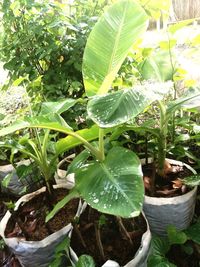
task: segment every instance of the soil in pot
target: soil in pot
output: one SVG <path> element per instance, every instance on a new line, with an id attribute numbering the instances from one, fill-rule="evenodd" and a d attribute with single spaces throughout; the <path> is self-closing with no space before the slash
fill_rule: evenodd
<path id="1" fill-rule="evenodd" d="M 174 197 L 182 195 L 190 191 L 190 188 L 189 188 L 181 182 L 181 179 L 193 175 L 192 171 L 185 167 L 184 165 L 182 166 L 171 164 L 168 165 L 168 169 L 166 172 L 164 177 L 161 177 L 156 171 L 155 165 L 152 163 L 143 166 L 142 168 L 144 176 L 143 176 L 145 188 L 145 193 L 147 196 L 156 197 Z"/>
<path id="2" fill-rule="evenodd" d="M 39 241 L 45 238 L 51 234 L 59 230 L 68 224 L 74 219 L 79 203 L 79 199 L 73 199 L 52 218 L 49 222 L 45 224 L 45 218 L 47 214 L 50 210 L 47 200 L 47 196 L 45 193 L 41 193 L 29 201 L 20 206 L 15 215 L 10 217 L 5 231 L 5 235 L 7 238 L 12 237 L 16 237 L 24 239 L 28 241 Z M 69 191 L 65 189 L 56 189 L 55 191 L 53 202 L 53 206 L 65 196 Z M 17 218 L 17 223 L 16 221 L 13 217 Z"/>
<path id="3" fill-rule="evenodd" d="M 141 239 L 143 234 L 146 230 L 146 223 L 142 215 L 136 218 L 126 219 L 121 218 L 110 215 L 100 213 L 88 206 L 85 211 L 81 215 L 78 223 L 74 223 L 74 227 L 71 240 L 71 246 L 72 248 L 78 256 L 85 254 L 89 255 L 93 257 L 97 267 L 101 266 L 108 260 L 113 260 L 117 262 L 122 266 L 134 258 L 135 254 L 139 248 L 141 243 Z"/>

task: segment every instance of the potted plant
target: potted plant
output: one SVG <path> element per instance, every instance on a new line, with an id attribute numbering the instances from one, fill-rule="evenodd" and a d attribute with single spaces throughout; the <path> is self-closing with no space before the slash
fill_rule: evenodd
<path id="1" fill-rule="evenodd" d="M 187 228 L 191 221 L 194 213 L 195 202 L 197 189 L 196 185 L 199 185 L 199 177 L 193 168 L 184 163 L 166 158 L 167 150 L 167 141 L 169 134 L 169 127 L 168 129 L 169 122 L 173 120 L 174 112 L 178 109 L 183 108 L 193 108 L 198 105 L 199 91 L 198 89 L 190 89 L 187 93 L 178 99 L 166 102 L 161 100 L 157 101 L 159 113 L 158 125 L 149 126 L 144 121 L 144 124 L 139 126 L 133 125 L 127 125 L 126 127 L 122 127 L 121 132 L 131 130 L 139 132 L 145 132 L 154 137 L 157 149 L 154 149 L 154 157 L 149 159 L 147 158 L 142 160 L 142 164 L 147 166 L 143 166 L 144 177 L 144 181 L 146 189 L 146 193 L 144 203 L 144 212 L 148 219 L 150 225 L 150 229 L 157 234 L 162 235 L 166 235 L 167 226 L 173 224 L 180 230 Z M 186 174 L 182 174 L 185 170 Z M 187 190 L 185 185 L 188 185 Z"/>
<path id="2" fill-rule="evenodd" d="M 78 199 L 73 201 L 72 204 L 68 205 L 69 213 L 66 213 L 70 219 L 64 223 L 56 221 L 56 227 L 54 227 L 55 222 L 52 222 L 44 228 L 41 227 L 45 220 L 45 213 L 52 208 L 61 197 L 57 197 L 58 194 L 65 195 L 67 194 L 67 189 L 71 189 L 72 185 L 67 183 L 59 185 L 55 185 L 54 176 L 57 166 L 59 153 L 55 153 L 55 141 L 52 141 L 52 136 L 49 130 L 38 131 L 36 128 L 31 133 L 19 138 L 18 141 L 12 140 L 0 143 L 0 146 L 8 148 L 15 152 L 21 152 L 24 158 L 30 158 L 27 166 L 21 165 L 16 168 L 17 172 L 22 172 L 25 177 L 27 176 L 30 171 L 35 173 L 36 178 L 32 178 L 36 180 L 41 176 L 42 186 L 47 185 L 32 193 L 24 195 L 15 203 L 15 207 L 11 206 L 1 222 L 1 234 L 9 248 L 17 257 L 23 266 L 45 266 L 52 260 L 54 256 L 53 252 L 56 245 L 63 240 L 66 235 L 69 234 L 72 226 L 70 222 L 74 216 L 79 213 L 81 206 Z M 77 101 L 70 101 L 69 99 L 56 102 L 53 105 L 54 115 L 50 115 L 65 123 L 59 115 Z M 47 103 L 43 103 L 41 111 L 42 114 L 46 113 L 50 116 L 48 109 L 51 105 L 51 101 Z M 8 177 L 4 178 L 4 182 L 9 183 L 12 171 Z M 39 201 L 39 206 L 33 203 Z M 39 229 L 37 235 L 34 234 L 37 232 L 36 228 Z M 30 242 L 31 237 L 33 241 Z M 9 231 L 5 228 L 8 227 Z"/>
<path id="3" fill-rule="evenodd" d="M 40 117 L 27 118 L 22 121 L 4 129 L 0 130 L 0 136 L 25 128 L 42 128 L 51 129 L 68 135 L 68 137 L 58 141 L 56 153 L 57 154 L 82 143 L 89 152 L 82 158 L 82 153 L 76 160 L 77 164 L 77 168 L 75 172 L 75 185 L 67 196 L 62 199 L 46 217 L 46 223 L 64 206 L 72 199 L 80 196 L 92 207 L 100 212 L 126 218 L 131 218 L 139 215 L 141 211 L 143 203 L 144 191 L 140 161 L 134 152 L 121 147 L 111 147 L 105 150 L 105 143 L 104 138 L 107 132 L 111 132 L 122 124 L 137 116 L 147 106 L 153 101 L 162 98 L 163 94 L 161 91 L 154 92 L 153 87 L 151 94 L 146 94 L 146 88 L 139 86 L 135 88 L 125 89 L 115 92 L 108 93 L 113 81 L 131 46 L 147 28 L 147 16 L 144 10 L 137 2 L 128 0 L 120 0 L 111 6 L 99 20 L 92 31 L 88 39 L 84 54 L 83 63 L 83 75 L 86 93 L 89 98 L 87 109 L 89 117 L 96 123 L 89 129 L 85 129 L 75 132 L 71 129 L 61 120 L 51 119 L 48 114 Z M 146 252 L 148 252 L 150 240 L 149 230 L 144 242 L 147 247 Z M 91 143 L 91 141 L 97 139 L 99 143 Z M 143 261 L 145 265 L 147 255 L 145 255 Z M 4 229 L 0 233 L 4 236 Z M 43 253 L 39 251 L 39 256 Z M 5 217 L 4 223 L 7 222 Z"/>

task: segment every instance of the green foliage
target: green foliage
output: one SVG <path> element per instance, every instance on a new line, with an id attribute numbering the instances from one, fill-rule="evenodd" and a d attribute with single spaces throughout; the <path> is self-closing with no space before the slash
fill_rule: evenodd
<path id="1" fill-rule="evenodd" d="M 80 257 L 77 263 L 76 262 L 76 267 L 95 267 L 95 265 L 94 261 L 91 256 L 83 255 L 81 256 Z"/>
<path id="2" fill-rule="evenodd" d="M 162 99 L 164 90 L 164 85 L 162 89 L 154 84 L 154 87 L 148 86 L 150 87 L 136 87 L 132 89 L 126 89 L 122 90 L 112 93 L 101 96 L 97 96 L 90 100 L 87 107 L 88 114 L 90 117 L 99 127 L 104 128 L 114 127 L 127 122 L 134 118 L 141 112 L 150 104 L 156 100 Z M 153 88 L 156 87 L 156 89 Z"/>
<path id="3" fill-rule="evenodd" d="M 191 240 L 195 243 L 200 244 L 200 234 L 199 236 L 200 231 L 199 230 L 200 224 L 198 220 L 196 223 L 188 227 L 186 230 L 182 231 L 177 231 L 175 227 L 171 225 L 172 226 L 168 226 L 167 233 L 168 233 L 167 237 L 165 237 L 153 236 L 151 246 L 151 250 L 150 255 L 148 259 L 148 267 L 174 267 L 177 265 L 172 264 L 167 258 L 167 253 L 170 252 L 170 248 L 174 245 L 179 245 L 183 251 L 189 255 L 193 254 L 193 249 L 187 241 Z"/>
<path id="4" fill-rule="evenodd" d="M 161 17 L 162 15 L 164 18 L 168 18 L 169 14 L 169 10 L 171 3 L 171 1 L 169 0 L 164 0 L 160 1 L 154 0 L 149 1 L 143 0 L 139 0 L 139 1 L 143 6 L 149 16 L 155 19 L 157 19 Z"/>
<path id="5" fill-rule="evenodd" d="M 189 227 L 189 228 L 184 231 L 188 237 L 190 239 L 196 243 L 200 245 L 200 220 L 199 220 L 194 224 Z"/>
<path id="6" fill-rule="evenodd" d="M 54 99 L 65 96 L 70 96 L 77 97 L 83 95 L 83 86 L 81 69 L 83 52 L 87 37 L 96 20 L 95 16 L 102 12 L 102 8 L 107 4 L 107 1 L 103 1 L 98 5 L 91 3 L 86 5 L 86 1 L 75 1 L 79 3 L 73 7 L 68 4 L 61 4 L 57 1 L 51 2 L 45 0 L 41 2 L 33 0 L 4 0 L 1 5 L 1 9 L 3 13 L 3 27 L 4 31 L 0 56 L 2 61 L 5 62 L 4 67 L 9 71 L 10 85 L 14 82 L 17 86 L 23 82 L 28 83 L 28 90 L 30 95 L 34 95 L 37 93 L 46 98 L 48 97 Z"/>
<path id="7" fill-rule="evenodd" d="M 167 229 L 168 237 L 170 245 L 177 244 L 184 244 L 188 239 L 187 235 L 183 232 L 179 231 L 178 232 L 174 226 L 170 225 Z"/>
<path id="8" fill-rule="evenodd" d="M 164 47 L 164 50 L 157 49 L 149 56 L 145 59 L 144 60 L 140 66 L 140 68 L 142 79 L 146 80 L 151 79 L 157 81 L 164 82 L 169 80 L 173 80 L 173 76 L 175 72 L 171 63 L 171 60 L 169 51 L 167 51 L 166 52 Z M 169 50 L 169 46 L 168 42 L 166 42 L 167 48 Z"/>
<path id="9" fill-rule="evenodd" d="M 53 210 L 46 218 L 47 221 L 72 198 L 79 195 L 93 207 L 104 213 L 112 214 L 125 217 L 133 217 L 139 215 L 142 208 L 144 193 L 141 168 L 141 164 L 138 158 L 132 151 L 119 147 L 112 147 L 108 150 L 104 151 L 105 147 L 104 139 L 107 129 L 103 130 L 94 125 L 91 129 L 85 129 L 76 132 L 72 130 L 58 113 L 53 113 L 60 111 L 60 106 L 57 111 L 52 104 L 47 107 L 54 112 L 43 116 L 28 118 L 7 128 L 0 130 L 0 135 L 4 135 L 25 128 L 39 128 L 50 129 L 61 132 L 70 136 L 70 140 L 66 138 L 60 143 L 60 147 L 57 151 L 62 152 L 66 147 L 71 148 L 79 144 L 83 144 L 90 152 L 92 157 L 85 162 L 85 156 L 82 160 L 86 163 L 80 163 L 81 168 L 75 171 L 75 185 L 70 194 L 55 206 Z M 138 3 L 128 0 L 122 0 L 113 4 L 105 14 L 109 24 L 114 26 L 115 34 L 108 33 L 110 42 L 115 45 L 109 48 L 113 59 L 107 52 L 105 57 L 101 52 L 100 54 L 105 72 L 101 76 L 101 68 L 96 69 L 100 74 L 95 77 L 97 84 L 101 89 L 101 93 L 108 90 L 115 78 L 115 76 L 121 65 L 132 44 L 136 41 L 137 37 L 145 31 L 147 19 L 145 12 Z M 139 93 L 136 89 L 135 98 L 144 99 L 144 104 L 140 107 L 139 101 L 132 102 L 128 104 L 128 115 L 122 114 L 122 108 L 126 103 L 125 98 L 123 105 L 119 102 L 116 109 L 113 109 L 113 125 L 117 125 L 128 121 L 139 113 L 149 104 L 156 99 L 160 99 L 160 91 L 155 94 L 151 92 L 148 96 L 145 91 L 140 90 Z M 94 62 L 91 58 L 89 47 L 90 41 L 93 40 L 94 47 L 102 49 L 102 43 L 98 42 L 100 34 L 106 28 L 105 15 L 104 14 L 95 27 L 90 36 L 86 48 L 87 52 L 84 57 L 83 69 L 85 82 L 90 77 L 91 82 L 93 70 Z M 98 144 L 92 144 L 88 141 L 99 138 Z M 92 105 L 94 100 L 90 98 L 88 107 Z M 111 93 L 110 103 L 115 103 Z M 121 94 L 128 94 L 125 89 Z M 130 34 L 127 35 L 127 31 L 131 28 Z M 134 98 L 134 94 L 131 90 L 132 94 L 132 101 Z M 126 21 L 126 26 L 121 22 Z M 132 109 L 131 104 L 136 104 Z M 112 133 L 112 128 L 107 131 Z M 101 117 L 104 111 L 101 109 Z M 118 18 L 116 21 L 116 14 L 118 14 Z M 86 85 L 86 90 L 90 90 Z M 97 93 L 94 90 L 92 94 Z M 94 114 L 96 109 L 93 109 Z M 111 64 L 114 64 L 112 68 Z M 69 107 L 67 103 L 66 107 Z"/>
<path id="10" fill-rule="evenodd" d="M 67 259 L 68 259 L 68 252 L 70 244 L 70 240 L 67 236 L 66 238 L 56 246 L 55 251 L 54 260 L 50 263 L 49 267 L 54 267 L 63 266 L 64 262 L 63 261 Z"/>
<path id="11" fill-rule="evenodd" d="M 104 94 L 108 92 L 114 79 L 134 42 L 147 30 L 147 17 L 145 12 L 137 2 L 131 1 L 121 1 L 111 6 L 98 21 L 90 34 L 84 51 L 83 64 L 83 75 L 85 88 L 87 96 L 92 96 L 96 94 Z M 133 13 L 136 15 L 133 17 Z"/>
<path id="12" fill-rule="evenodd" d="M 162 238 L 157 236 L 153 236 L 151 246 L 151 252 L 148 259 L 148 267 L 176 267 L 174 264 L 170 263 L 166 257 L 165 256 L 168 251 L 169 251 L 170 247 L 170 246 L 169 242 L 167 238 Z"/>
<path id="13" fill-rule="evenodd" d="M 139 159 L 132 151 L 119 147 L 113 147 L 108 153 L 104 161 L 103 162 L 89 161 L 75 172 L 76 182 L 76 187 L 81 196 L 94 208 L 102 212 L 124 217 L 134 217 L 139 215 L 143 203 L 144 191 L 142 178 L 141 165 Z"/>
<path id="14" fill-rule="evenodd" d="M 187 177 L 181 180 L 183 183 L 187 185 L 192 187 L 200 185 L 200 175 L 194 175 Z"/>

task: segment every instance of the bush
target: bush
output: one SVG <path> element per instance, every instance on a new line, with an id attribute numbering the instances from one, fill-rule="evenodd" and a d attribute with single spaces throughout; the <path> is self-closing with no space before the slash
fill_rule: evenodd
<path id="1" fill-rule="evenodd" d="M 81 70 L 83 52 L 88 34 L 96 20 L 95 15 L 99 14 L 108 1 L 103 1 L 97 5 L 89 1 L 79 1 L 73 6 L 65 5 L 57 2 L 30 0 L 3 0 L 1 7 L 3 14 L 3 25 L 4 33 L 2 38 L 1 59 L 5 63 L 3 67 L 9 71 L 10 84 L 16 81 L 15 85 L 28 82 L 28 91 L 34 96 L 37 92 L 44 98 L 76 97 L 82 96 L 83 92 L 83 84 Z"/>

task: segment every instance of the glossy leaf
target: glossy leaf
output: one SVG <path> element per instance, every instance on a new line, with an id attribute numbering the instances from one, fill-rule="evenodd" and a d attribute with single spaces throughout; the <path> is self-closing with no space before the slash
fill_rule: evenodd
<path id="1" fill-rule="evenodd" d="M 73 99 L 66 99 L 62 100 L 53 102 L 43 102 L 41 108 L 40 115 L 45 115 L 51 113 L 55 113 L 60 114 L 66 111 L 70 108 L 74 106 L 77 102 L 77 100 Z"/>
<path id="2" fill-rule="evenodd" d="M 131 217 L 138 216 L 142 208 L 144 193 L 141 166 L 139 159 L 133 152 L 121 147 L 113 147 L 108 153 L 104 162 L 89 162 L 87 163 L 75 173 L 76 188 L 85 201 L 94 208 L 102 212 L 123 217 Z"/>
<path id="3" fill-rule="evenodd" d="M 70 128 L 67 128 L 63 126 L 57 121 L 56 122 L 56 118 L 52 115 L 51 117 L 47 116 L 29 117 L 26 118 L 22 121 L 19 120 L 11 125 L 0 130 L 0 136 L 2 136 L 27 128 L 41 128 L 50 129 L 68 134 L 68 133 L 72 132 Z"/>
<path id="4" fill-rule="evenodd" d="M 170 115 L 179 108 L 191 109 L 192 108 L 200 107 L 200 90 L 196 88 L 195 89 L 191 88 L 187 94 L 181 97 L 174 101 L 170 102 L 170 103 L 167 108 L 167 112 L 166 110 L 168 116 L 172 116 Z"/>
<path id="5" fill-rule="evenodd" d="M 68 174 L 75 173 L 77 169 L 78 169 L 83 166 L 85 162 L 89 157 L 91 155 L 89 151 L 85 149 L 86 150 L 84 150 L 79 154 L 76 156 L 72 162 L 68 167 L 67 172 Z"/>
<path id="6" fill-rule="evenodd" d="M 174 72 L 174 71 L 171 64 L 169 51 L 164 51 L 160 50 L 162 51 L 156 51 L 154 54 L 150 56 L 141 64 L 140 69 L 141 74 L 144 80 L 149 80 L 149 79 L 161 82 L 172 80 Z"/>
<path id="7" fill-rule="evenodd" d="M 59 139 L 56 145 L 56 150 L 57 154 L 60 154 L 64 152 L 81 144 L 83 143 L 78 139 L 72 136 L 68 136 L 65 138 Z M 88 141 L 91 141 L 97 139 L 99 136 L 99 127 L 96 125 L 94 125 L 90 128 L 88 128 L 77 131 L 75 133 L 79 135 Z M 104 132 L 105 134 L 111 131 L 111 129 L 106 129 Z"/>
<path id="8" fill-rule="evenodd" d="M 113 127 L 127 122 L 135 117 L 154 101 L 162 99 L 164 95 L 169 89 L 165 84 L 161 84 L 150 84 L 146 86 L 139 86 L 133 89 L 127 89 L 112 93 L 101 96 L 96 96 L 88 102 L 88 106 L 87 108 L 88 114 L 93 121 L 100 127 L 104 128 L 109 127 Z"/>
<path id="9" fill-rule="evenodd" d="M 90 34 L 84 51 L 83 62 L 83 73 L 85 89 L 88 96 L 92 96 L 96 94 L 103 94 L 108 92 L 115 77 L 129 50 L 137 39 L 147 30 L 147 16 L 144 10 L 136 1 L 130 0 L 120 0 L 113 4 L 102 16 L 96 24 Z"/>

